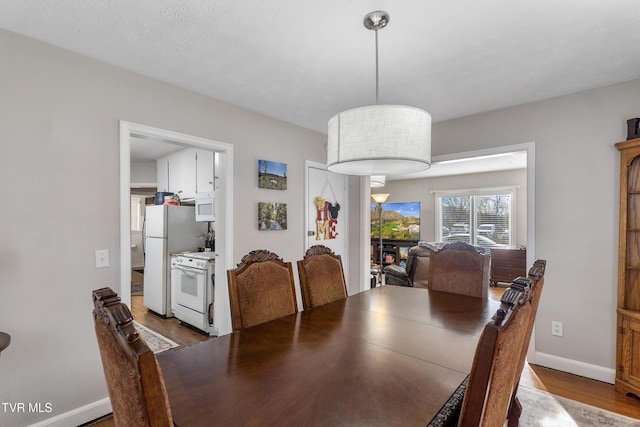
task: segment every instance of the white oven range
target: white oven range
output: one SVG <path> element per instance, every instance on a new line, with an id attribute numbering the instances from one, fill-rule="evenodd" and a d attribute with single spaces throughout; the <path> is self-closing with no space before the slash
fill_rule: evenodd
<path id="1" fill-rule="evenodd" d="M 215 252 L 196 252 L 178 255 L 175 259 L 174 271 L 176 275 L 172 275 L 172 288 L 173 296 L 172 307 L 175 317 L 188 324 L 213 336 L 217 336 L 217 329 L 214 323 L 215 256 Z"/>

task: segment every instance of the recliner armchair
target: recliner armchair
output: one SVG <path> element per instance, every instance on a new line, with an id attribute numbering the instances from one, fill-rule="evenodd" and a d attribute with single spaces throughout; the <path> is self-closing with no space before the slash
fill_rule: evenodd
<path id="1" fill-rule="evenodd" d="M 406 267 L 401 267 L 394 264 L 386 266 L 383 270 L 385 274 L 385 284 L 399 286 L 427 288 L 430 256 L 432 252 L 431 248 L 422 245 L 418 245 L 410 248 L 408 252 Z"/>

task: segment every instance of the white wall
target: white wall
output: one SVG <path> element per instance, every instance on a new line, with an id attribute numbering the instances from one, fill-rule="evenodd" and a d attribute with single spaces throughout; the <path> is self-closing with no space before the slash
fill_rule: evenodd
<path id="1" fill-rule="evenodd" d="M 93 328 L 91 290 L 106 286 L 119 289 L 119 119 L 235 144 L 235 198 L 234 263 L 251 249 L 266 248 L 293 262 L 303 257 L 303 160 L 326 161 L 323 135 L 116 68 L 4 31 L 0 31 L 0 50 L 4 59 L 0 72 L 1 93 L 0 102 L 0 177 L 8 203 L 0 212 L 0 330 L 10 333 L 13 341 L 0 359 L 0 402 L 21 403 L 51 403 L 52 413 L 7 413 L 0 406 L 0 425 L 22 426 L 65 413 L 108 397 Z M 288 231 L 261 232 L 257 230 L 257 201 L 274 201 L 288 204 Z M 288 191 L 276 191 L 257 188 L 257 159 L 274 160 L 288 164 Z M 97 248 L 110 250 L 111 268 L 95 269 L 94 252 Z M 76 425 L 85 420 L 67 419 L 61 425 Z"/>
<path id="2" fill-rule="evenodd" d="M 526 169 L 503 171 L 416 179 L 387 181 L 384 187 L 375 189 L 375 192 L 391 194 L 386 202 L 421 202 L 421 216 L 420 239 L 426 241 L 435 241 L 435 196 L 434 191 L 471 189 L 494 187 L 516 187 L 515 199 L 516 203 L 516 229 L 514 235 L 515 245 L 526 245 L 527 231 L 526 217 L 527 201 L 527 180 Z"/>
<path id="3" fill-rule="evenodd" d="M 299 259 L 303 253 L 303 160 L 325 161 L 323 135 L 291 125 L 0 30 L 0 49 L 5 59 L 0 70 L 2 94 L 0 98 L 0 177 L 10 202 L 0 212 L 0 329 L 12 334 L 12 344 L 0 357 L 0 402 L 52 403 L 53 413 L 5 413 L 0 407 L 0 425 L 22 426 L 66 412 L 107 397 L 91 319 L 91 289 L 118 285 L 119 234 L 118 163 L 118 123 L 121 119 L 235 144 L 235 260 L 255 248 L 270 248 L 289 261 Z M 612 144 L 626 138 L 626 119 L 639 116 L 640 80 L 438 124 L 433 127 L 433 152 L 434 156 L 536 141 L 536 256 L 548 260 L 546 283 L 538 316 L 536 350 L 547 363 L 611 375 L 615 357 L 615 309 L 617 256 L 618 154 Z M 257 232 L 255 204 L 263 199 L 289 204 L 289 230 L 280 232 Z M 282 192 L 257 188 L 255 171 L 258 158 L 288 163 L 289 190 Z M 110 249 L 112 268 L 94 269 L 94 249 Z M 550 336 L 550 321 L 564 321 L 564 338 Z M 35 200 L 41 208 L 32 209 Z"/>
<path id="4" fill-rule="evenodd" d="M 132 185 L 139 184 L 157 184 L 157 161 L 132 161 L 130 164 L 130 181 Z"/>
<path id="5" fill-rule="evenodd" d="M 640 116 L 640 79 L 630 82 L 436 124 L 433 130 L 433 153 L 439 155 L 531 142 L 535 141 L 535 231 L 536 257 L 547 260 L 546 280 L 537 318 L 535 341 L 536 345 L 536 362 L 608 381 L 613 381 L 615 360 L 615 321 L 616 305 L 619 155 L 613 144 L 626 138 L 626 119 Z M 551 320 L 564 322 L 564 337 L 551 336 Z"/>

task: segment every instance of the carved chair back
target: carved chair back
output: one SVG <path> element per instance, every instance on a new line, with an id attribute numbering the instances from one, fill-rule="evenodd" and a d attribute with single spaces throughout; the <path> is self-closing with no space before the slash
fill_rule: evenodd
<path id="1" fill-rule="evenodd" d="M 347 298 L 346 280 L 344 276 L 343 267 L 340 255 L 336 255 L 330 248 L 322 245 L 315 245 L 308 249 L 303 259 L 297 262 L 301 290 L 304 310 L 315 307 L 340 299 Z"/>
<path id="2" fill-rule="evenodd" d="M 428 289 L 449 292 L 483 298 L 487 298 L 490 278 L 490 252 L 463 242 L 454 242 L 445 245 L 439 250 L 432 253 L 430 258 Z"/>
<path id="3" fill-rule="evenodd" d="M 265 250 L 255 250 L 244 256 L 236 269 L 227 270 L 231 314 L 233 330 L 236 331 L 298 312 L 291 262 L 285 262 L 275 253 Z"/>
<path id="4" fill-rule="evenodd" d="M 522 409 L 522 407 L 516 395 L 522 371 L 524 367 L 538 308 L 541 294 L 544 284 L 544 275 L 546 267 L 546 260 L 536 260 L 533 265 L 529 270 L 527 278 L 518 278 L 513 281 L 512 287 L 517 285 L 522 286 L 527 286 L 531 288 L 531 314 L 527 328 L 522 351 L 519 359 L 520 365 L 519 374 L 516 379 L 514 391 L 511 404 L 509 410 L 509 427 L 514 427 L 518 425 L 517 420 L 519 419 Z"/>
<path id="5" fill-rule="evenodd" d="M 488 324 L 484 328 L 478 343 L 462 404 L 458 427 L 492 427 L 503 426 L 508 417 L 509 409 L 523 365 L 520 361 L 532 312 L 531 297 L 531 288 L 527 286 L 522 288 L 512 287 L 506 290 L 501 300 L 501 306 Z"/>
<path id="6" fill-rule="evenodd" d="M 155 356 L 135 329 L 130 311 L 111 288 L 102 288 L 92 292 L 94 307 L 93 313 L 95 329 L 113 413 L 115 426 L 173 426 L 173 421 L 163 378 Z"/>
<path id="7" fill-rule="evenodd" d="M 512 287 L 518 284 L 531 287 L 531 302 L 532 312 L 527 329 L 527 334 L 525 338 L 525 344 L 521 358 L 523 365 L 528 351 L 528 345 L 530 341 L 536 317 L 542 291 L 544 284 L 544 275 L 546 267 L 546 260 L 541 260 L 539 259 L 534 262 L 533 266 L 529 269 L 528 276 L 526 279 L 519 278 L 514 280 Z"/>

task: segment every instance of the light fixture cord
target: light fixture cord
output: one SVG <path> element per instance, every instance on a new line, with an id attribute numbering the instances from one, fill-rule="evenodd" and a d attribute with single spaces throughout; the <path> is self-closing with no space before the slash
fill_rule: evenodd
<path id="1" fill-rule="evenodd" d="M 379 105 L 379 76 L 378 55 L 378 30 L 376 27 L 375 32 L 375 50 L 376 56 L 375 54 L 376 68 L 376 105 Z"/>

